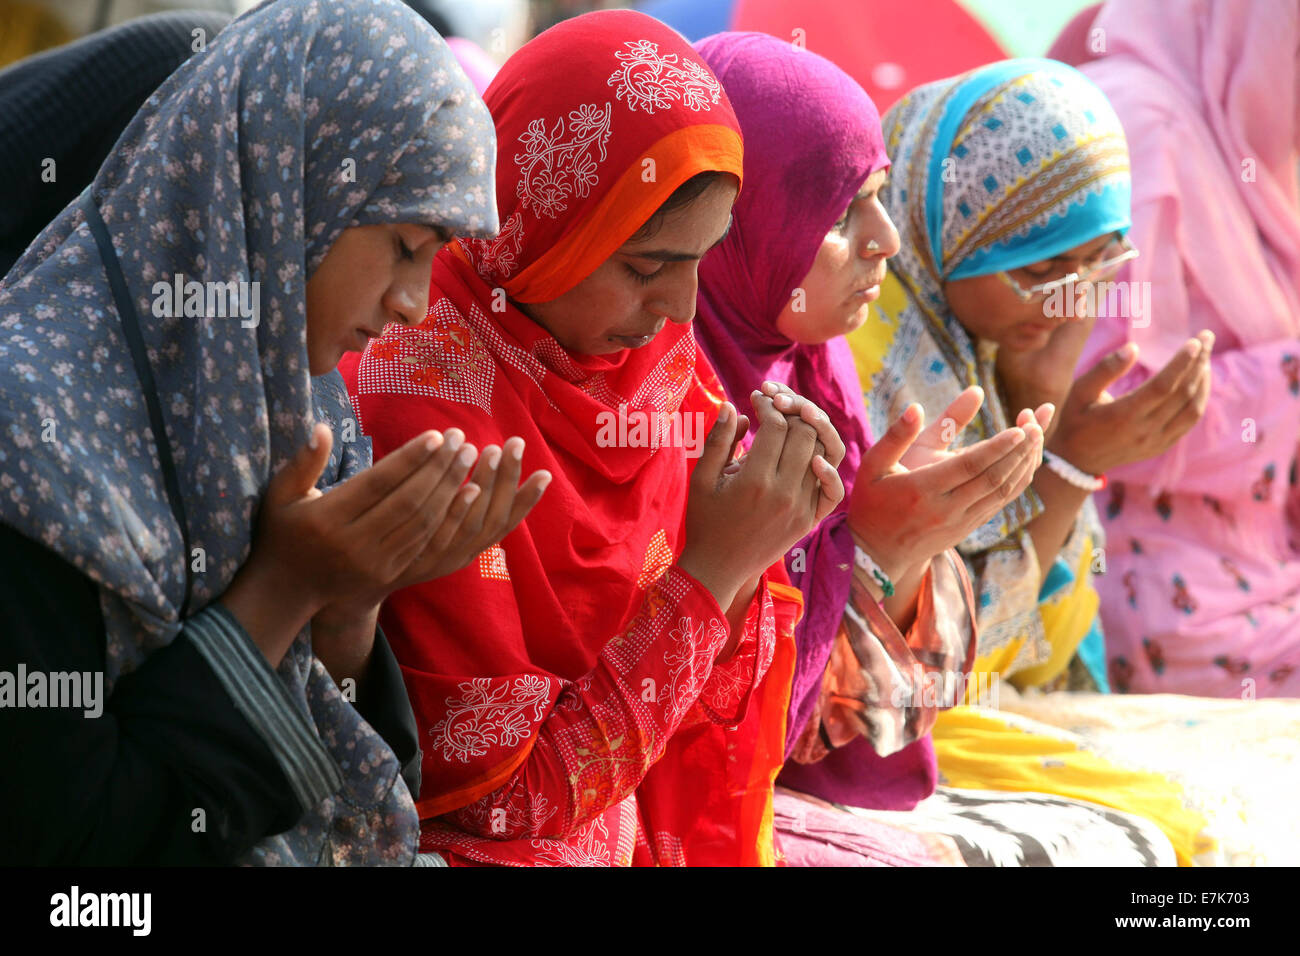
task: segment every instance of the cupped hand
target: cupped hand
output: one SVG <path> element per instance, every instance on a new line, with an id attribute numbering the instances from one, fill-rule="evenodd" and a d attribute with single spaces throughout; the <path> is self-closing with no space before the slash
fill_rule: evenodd
<path id="1" fill-rule="evenodd" d="M 1138 348 L 1133 342 L 1105 356 L 1076 380 L 1061 412 L 1059 429 L 1049 442 L 1049 449 L 1089 474 L 1102 474 L 1114 468 L 1162 454 L 1194 427 L 1206 410 L 1211 387 L 1211 360 L 1215 336 L 1205 329 L 1184 344 L 1158 373 L 1126 394 L 1114 398 L 1106 389 L 1131 369 L 1138 358 Z"/>
<path id="2" fill-rule="evenodd" d="M 329 603 L 368 607 L 381 601 L 443 523 L 447 508 L 477 455 L 458 429 L 449 429 L 445 435 L 432 431 L 423 432 L 373 466 L 323 495 L 314 485 L 330 452 L 331 437 L 328 429 L 319 425 L 315 433 L 316 447 L 304 446 L 272 479 L 262 503 L 252 550 L 246 566 L 252 573 L 271 568 L 289 599 L 296 595 L 312 604 L 314 612 Z"/>
<path id="3" fill-rule="evenodd" d="M 995 365 L 1009 408 L 1035 408 L 1047 402 L 1061 408 L 1072 387 L 1079 358 L 1095 324 L 1095 316 L 1086 316 L 1066 321 L 1054 330 L 1043 348 L 1034 350 L 1015 350 L 1004 347 L 998 349 Z M 1051 429 L 1046 436 L 1050 441 Z"/>
<path id="4" fill-rule="evenodd" d="M 1025 490 L 1041 460 L 1044 426 L 1050 423 L 1053 412 L 1051 405 L 1020 412 L 1016 425 L 982 441 L 953 452 L 946 448 L 959 429 L 945 442 L 945 431 L 928 433 L 929 446 L 912 458 L 919 463 L 911 470 L 900 463 L 923 433 L 924 415 L 920 405 L 911 404 L 862 458 L 850 500 L 849 525 L 864 549 L 894 580 L 962 541 Z M 963 393 L 949 407 L 945 419 L 970 422 L 979 406 L 973 389 Z"/>
<path id="5" fill-rule="evenodd" d="M 446 575 L 464 567 L 484 550 L 496 544 L 517 527 L 539 501 L 552 479 L 551 472 L 544 470 L 533 471 L 523 484 L 519 485 L 525 442 L 521 437 L 511 437 L 500 447 L 489 445 L 481 453 L 471 481 L 455 496 L 442 521 L 424 549 L 409 566 L 396 584 L 394 590 Z"/>

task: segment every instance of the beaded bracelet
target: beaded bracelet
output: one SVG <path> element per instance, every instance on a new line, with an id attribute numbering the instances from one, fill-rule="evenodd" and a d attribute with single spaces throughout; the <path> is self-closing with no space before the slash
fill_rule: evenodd
<path id="1" fill-rule="evenodd" d="M 889 577 L 866 552 L 855 544 L 855 561 L 856 565 L 871 576 L 882 590 L 886 598 L 891 597 L 895 594 L 895 586 Z"/>
<path id="2" fill-rule="evenodd" d="M 1044 464 L 1067 483 L 1086 491 L 1095 492 L 1104 489 L 1107 485 L 1107 480 L 1105 476 L 1093 476 L 1076 467 L 1054 453 L 1044 450 L 1043 454 Z"/>

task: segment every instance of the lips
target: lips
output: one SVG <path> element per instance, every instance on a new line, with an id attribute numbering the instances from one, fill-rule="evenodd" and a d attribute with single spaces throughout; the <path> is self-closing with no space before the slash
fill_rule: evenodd
<path id="1" fill-rule="evenodd" d="M 654 339 L 654 335 L 632 336 L 615 335 L 610 338 L 618 344 L 626 348 L 640 348 Z"/>
<path id="2" fill-rule="evenodd" d="M 667 322 L 661 322 L 658 326 L 648 333 L 624 335 L 616 334 L 608 336 L 610 339 L 625 348 L 638 348 L 644 346 L 654 339 L 665 326 Z"/>
<path id="3" fill-rule="evenodd" d="M 874 297 L 874 295 L 879 293 L 880 286 L 886 277 L 884 272 L 879 277 L 869 281 L 867 284 L 854 290 L 853 296 L 867 296 Z"/>

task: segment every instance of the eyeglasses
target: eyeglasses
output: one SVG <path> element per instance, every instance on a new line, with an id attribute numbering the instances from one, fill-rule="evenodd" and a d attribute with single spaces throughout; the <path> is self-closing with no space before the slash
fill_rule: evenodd
<path id="1" fill-rule="evenodd" d="M 1041 302 L 1058 290 L 1075 283 L 1085 283 L 1107 280 L 1114 275 L 1122 264 L 1139 257 L 1139 251 L 1123 236 L 1109 243 L 1094 262 L 1082 265 L 1077 272 L 1070 273 L 1058 279 L 1024 288 L 1007 272 L 997 272 L 998 277 L 1007 284 L 1023 303 Z"/>

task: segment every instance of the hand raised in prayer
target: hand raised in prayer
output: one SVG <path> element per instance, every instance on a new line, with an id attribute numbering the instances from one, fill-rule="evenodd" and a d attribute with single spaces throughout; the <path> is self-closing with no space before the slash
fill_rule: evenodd
<path id="1" fill-rule="evenodd" d="M 1095 325 L 1095 317 L 1089 315 L 1067 321 L 1054 330 L 1043 348 L 1034 350 L 1015 350 L 1004 347 L 998 349 L 995 365 L 1009 408 L 1035 408 L 1046 403 L 1062 408 L 1074 380 L 1074 373 L 1083 349 Z M 1048 441 L 1059 422 L 1059 415 L 1048 428 L 1045 436 Z"/>
<path id="2" fill-rule="evenodd" d="M 1132 343 L 1107 355 L 1076 380 L 1062 409 L 1060 427 L 1047 446 L 1068 462 L 1090 474 L 1102 474 L 1114 468 L 1162 454 L 1198 423 L 1205 411 L 1211 389 L 1211 360 L 1215 336 L 1205 329 L 1184 344 L 1159 372 L 1131 391 L 1115 399 L 1106 389 L 1130 370 L 1137 360 L 1138 348 Z"/>
<path id="3" fill-rule="evenodd" d="M 723 608 L 729 608 L 738 591 L 774 563 L 843 498 L 843 486 L 833 465 L 815 451 L 820 432 L 810 423 L 778 411 L 772 399 L 756 390 L 751 397 L 758 429 L 748 453 L 728 467 L 740 419 L 731 403 L 724 403 L 692 476 L 686 523 L 686 543 L 677 565 L 708 587 Z M 807 414 L 825 415 L 813 407 Z"/>
<path id="4" fill-rule="evenodd" d="M 328 426 L 318 424 L 309 442 L 274 475 L 262 500 L 251 553 L 221 599 L 275 667 L 301 628 L 323 608 L 366 609 L 375 607 L 401 580 L 411 563 L 421 556 L 447 517 L 468 512 L 478 488 L 462 484 L 476 455 L 457 430 L 422 433 L 372 467 L 325 494 L 314 487 L 329 456 L 332 440 Z"/>
<path id="5" fill-rule="evenodd" d="M 444 519 L 421 554 L 409 566 L 393 590 L 445 575 L 464 567 L 485 550 L 494 545 L 516 528 L 538 502 L 552 479 L 550 472 L 543 470 L 534 471 L 523 484 L 519 484 L 525 443 L 523 438 L 511 437 L 500 447 L 488 445 L 479 456 L 477 466 L 467 487 L 482 489 L 465 509 L 448 510 Z"/>
<path id="6" fill-rule="evenodd" d="M 899 581 L 976 530 L 1028 486 L 1041 459 L 1044 427 L 1050 421 L 1053 410 L 1049 405 L 1019 413 L 1017 425 L 959 451 L 948 451 L 948 445 L 977 412 L 983 397 L 977 389 L 968 389 L 949 406 L 944 417 L 926 430 L 921 406 L 910 404 L 889 429 L 863 456 L 851 495 L 849 523 L 860 545 L 892 580 Z M 911 469 L 901 464 L 905 456 L 914 464 Z M 925 445 L 917 451 L 913 447 L 924 436 Z"/>
<path id="7" fill-rule="evenodd" d="M 825 413 L 809 400 L 795 393 L 791 387 L 783 383 L 768 381 L 762 384 L 760 391 L 773 400 L 775 407 L 790 419 L 799 420 L 813 427 L 818 434 L 814 447 L 814 457 L 821 455 L 833 467 L 838 468 L 845 454 L 845 445 Z M 820 517 L 824 517 L 832 511 L 843 497 L 842 484 L 838 497 L 832 502 L 819 483 L 817 490 L 820 499 L 816 507 Z"/>
<path id="8" fill-rule="evenodd" d="M 457 571 L 513 530 L 537 503 L 552 477 L 546 471 L 535 472 L 519 487 L 524 439 L 512 436 L 502 447 L 488 446 L 477 457 L 478 465 L 468 484 L 458 487 L 444 480 L 423 507 L 432 518 L 443 517 L 424 549 L 382 595 Z M 366 671 L 380 605 L 378 601 L 371 606 L 334 603 L 326 606 L 312 618 L 313 649 L 337 682 L 348 676 L 362 682 Z M 463 469 L 457 471 L 456 480 L 461 480 L 473 459 L 473 445 L 461 448 Z M 450 429 L 445 437 L 455 441 L 458 430 Z"/>

